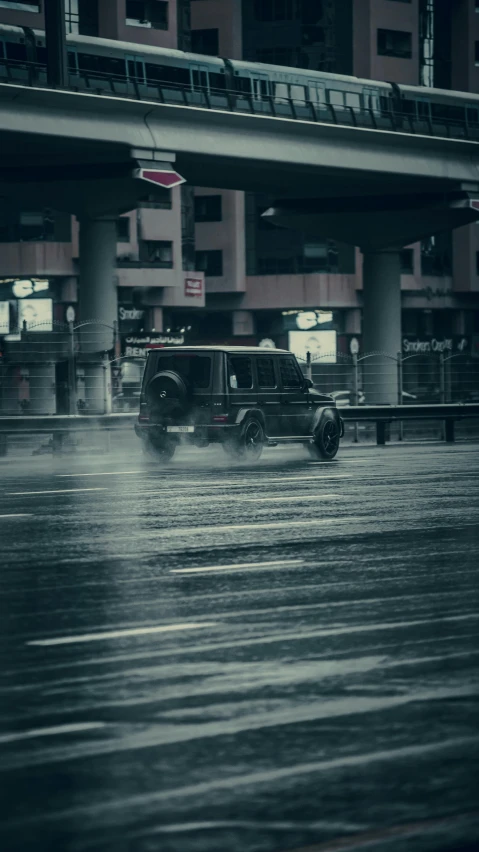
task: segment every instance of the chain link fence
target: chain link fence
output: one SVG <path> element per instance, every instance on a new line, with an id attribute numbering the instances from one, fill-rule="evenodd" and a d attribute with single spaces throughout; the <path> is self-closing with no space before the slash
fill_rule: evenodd
<path id="1" fill-rule="evenodd" d="M 138 410 L 144 359 L 120 356 L 117 328 L 92 321 L 75 324 L 54 323 L 46 331 L 40 326 L 25 327 L 4 339 L 0 361 L 0 414 L 9 416 L 27 414 L 36 415 L 90 413 L 133 412 Z M 332 394 L 338 407 L 353 405 L 372 405 L 381 403 L 408 404 L 479 402 L 479 361 L 466 353 L 424 353 L 394 356 L 388 353 L 372 352 L 359 355 L 328 353 L 298 356 L 303 371 L 322 392 Z"/>

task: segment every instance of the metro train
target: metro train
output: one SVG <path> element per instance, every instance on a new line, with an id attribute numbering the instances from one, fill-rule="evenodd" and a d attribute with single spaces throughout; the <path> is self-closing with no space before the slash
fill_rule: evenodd
<path id="1" fill-rule="evenodd" d="M 169 49 L 78 35 L 67 35 L 69 85 L 76 90 L 165 101 L 169 103 L 225 108 L 299 118 L 440 135 L 479 139 L 479 95 L 369 80 L 350 76 L 200 55 Z M 28 28 L 0 25 L 0 82 L 46 85 L 46 56 L 45 33 Z"/>

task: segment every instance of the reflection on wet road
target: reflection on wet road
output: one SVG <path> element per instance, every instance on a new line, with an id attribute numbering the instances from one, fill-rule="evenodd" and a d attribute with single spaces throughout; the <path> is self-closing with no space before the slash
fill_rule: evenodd
<path id="1" fill-rule="evenodd" d="M 2 811 L 0 847 L 7 852 L 61 850 L 114 852 L 277 852 L 299 848 L 418 850 L 472 849 L 479 838 L 478 785 L 479 721 L 479 447 L 471 444 L 344 449 L 333 463 L 312 463 L 302 451 L 270 451 L 256 468 L 227 467 L 214 451 L 187 451 L 167 468 L 155 468 L 133 455 L 2 463 L 0 607 L 1 652 L 0 727 Z"/>

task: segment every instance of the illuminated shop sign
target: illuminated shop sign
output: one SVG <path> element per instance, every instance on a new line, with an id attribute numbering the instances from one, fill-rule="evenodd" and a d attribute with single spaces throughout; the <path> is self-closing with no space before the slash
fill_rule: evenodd
<path id="1" fill-rule="evenodd" d="M 288 347 L 299 359 L 306 360 L 307 352 L 310 352 L 312 359 L 316 360 L 320 358 L 322 363 L 336 363 L 337 359 L 337 333 L 333 330 L 326 331 L 290 331 L 288 335 Z"/>

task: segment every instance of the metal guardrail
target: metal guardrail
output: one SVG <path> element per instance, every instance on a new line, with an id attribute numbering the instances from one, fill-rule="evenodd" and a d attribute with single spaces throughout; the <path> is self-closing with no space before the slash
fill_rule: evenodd
<path id="1" fill-rule="evenodd" d="M 479 403 L 460 404 L 393 405 L 355 406 L 350 406 L 339 409 L 341 417 L 346 421 L 353 422 L 363 421 L 376 423 L 377 444 L 382 445 L 386 444 L 386 427 L 393 422 L 401 422 L 407 420 L 442 420 L 445 424 L 445 436 L 446 442 L 455 442 L 455 422 L 465 419 L 479 418 Z"/>
<path id="2" fill-rule="evenodd" d="M 60 452 L 64 436 L 71 432 L 100 431 L 117 431 L 127 428 L 133 428 L 138 413 L 120 413 L 105 415 L 68 415 L 0 417 L 0 456 L 6 456 L 8 445 L 8 434 L 51 434 L 53 438 L 53 452 Z M 342 420 L 349 422 L 367 421 L 376 423 L 377 444 L 382 445 L 386 443 L 388 424 L 410 420 L 443 420 L 445 425 L 445 440 L 450 443 L 455 441 L 455 422 L 466 419 L 479 418 L 479 403 L 460 404 L 398 405 L 353 406 L 338 408 Z"/>

